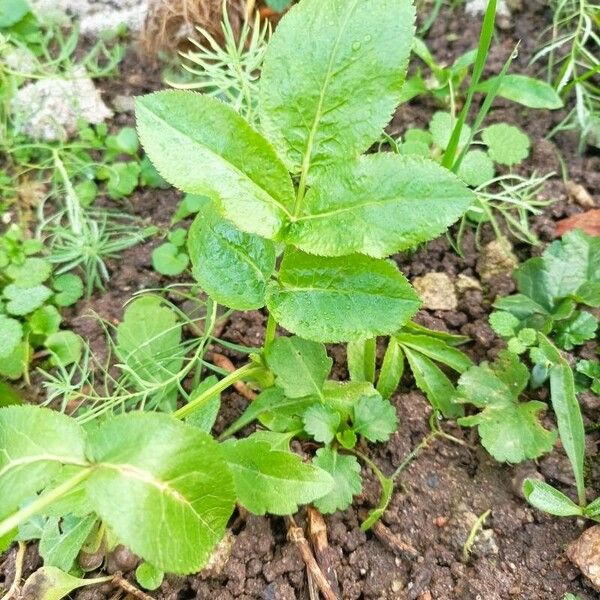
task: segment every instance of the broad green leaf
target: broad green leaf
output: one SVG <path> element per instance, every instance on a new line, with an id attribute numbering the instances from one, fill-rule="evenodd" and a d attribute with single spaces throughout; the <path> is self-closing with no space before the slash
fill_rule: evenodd
<path id="1" fill-rule="evenodd" d="M 6 273 L 13 281 L 17 286 L 30 288 L 40 285 L 50 277 L 52 270 L 52 266 L 47 260 L 36 257 L 25 258 L 23 265 L 11 265 L 6 269 Z"/>
<path id="2" fill-rule="evenodd" d="M 113 576 L 86 580 L 75 577 L 53 566 L 44 566 L 29 576 L 21 590 L 20 598 L 34 600 L 60 600 L 67 597 L 72 591 L 82 587 L 109 581 Z"/>
<path id="3" fill-rule="evenodd" d="M 188 193 L 206 195 L 219 203 L 225 217 L 230 220 L 241 230 L 268 238 L 275 238 L 286 221 L 286 216 L 294 201 L 294 192 L 292 182 L 285 167 L 267 141 L 258 133 L 231 107 L 213 98 L 188 91 L 168 90 L 137 98 L 136 106 L 137 129 L 144 149 L 162 176 L 173 185 Z"/>
<path id="4" fill-rule="evenodd" d="M 220 215 L 215 206 L 214 202 L 206 201 L 191 226 L 188 238 L 188 251 L 192 264 L 192 274 L 206 292 L 219 303 L 240 310 L 256 309 L 264 306 L 267 283 L 275 267 L 276 251 L 273 243 L 258 236 L 240 231 Z"/>
<path id="5" fill-rule="evenodd" d="M 208 401 L 201 406 L 199 406 L 185 418 L 185 422 L 207 433 L 210 433 L 217 418 L 221 405 L 221 401 L 220 394 L 216 394 L 208 399 Z M 193 401 L 201 394 L 217 383 L 217 376 L 211 375 L 203 380 L 193 391 L 190 396 L 189 402 Z"/>
<path id="6" fill-rule="evenodd" d="M 395 336 L 397 340 L 401 345 L 412 349 L 436 361 L 446 365 L 457 372 L 461 373 L 474 364 L 469 357 L 461 351 L 442 340 L 432 336 L 426 335 L 413 334 L 401 331 Z"/>
<path id="7" fill-rule="evenodd" d="M 348 370 L 352 381 L 364 381 L 374 383 L 376 363 L 376 338 L 366 338 L 348 342 L 346 349 Z"/>
<path id="8" fill-rule="evenodd" d="M 482 133 L 482 139 L 484 144 L 488 146 L 488 155 L 497 163 L 510 166 L 520 163 L 529 156 L 530 147 L 531 143 L 527 135 L 515 126 L 504 123 L 498 123 L 485 128 Z"/>
<path id="9" fill-rule="evenodd" d="M 305 0 L 291 9 L 278 25 L 268 47 L 261 76 L 259 106 L 261 125 L 267 136 L 273 143 L 290 171 L 296 174 L 303 171 L 308 182 L 333 163 L 353 158 L 365 151 L 377 140 L 399 102 L 413 39 L 415 12 L 410 0 Z"/>
<path id="10" fill-rule="evenodd" d="M 429 358 L 418 351 L 406 346 L 401 346 L 414 377 L 417 387 L 423 391 L 431 404 L 435 409 L 440 411 L 446 418 L 455 417 L 462 414 L 462 408 L 451 401 L 455 391 L 454 386 L 442 370 Z"/>
<path id="11" fill-rule="evenodd" d="M 12 315 L 23 316 L 32 312 L 44 304 L 44 302 L 50 298 L 52 291 L 47 287 L 43 285 L 39 285 L 32 287 L 21 287 L 14 284 L 10 284 L 5 287 L 3 291 L 4 298 L 7 300 L 6 307 L 6 312 Z"/>
<path id="12" fill-rule="evenodd" d="M 1 360 L 13 353 L 21 341 L 23 336 L 23 329 L 21 323 L 17 320 L 0 314 L 0 360 Z"/>
<path id="13" fill-rule="evenodd" d="M 482 410 L 476 415 L 460 418 L 457 423 L 464 426 L 478 426 L 482 444 L 498 462 L 518 463 L 526 459 L 533 459 L 551 450 L 556 439 L 556 433 L 543 428 L 537 414 L 547 408 L 543 402 L 533 401 L 519 403 L 518 398 L 527 385 L 529 377 L 528 368 L 513 354 L 504 350 L 496 362 L 491 365 L 485 362 L 480 365 L 472 367 L 460 376 L 457 392 L 456 401 L 473 404 Z"/>
<path id="14" fill-rule="evenodd" d="M 51 362 L 54 366 L 66 366 L 73 363 L 78 362 L 81 356 L 83 347 L 83 343 L 80 336 L 71 331 L 58 331 L 48 336 L 44 342 L 44 346 L 52 353 Z"/>
<path id="15" fill-rule="evenodd" d="M 323 344 L 303 339 L 296 336 L 289 337 L 278 337 L 266 349 L 265 356 L 268 367 L 274 373 L 276 385 L 282 388 L 287 398 L 299 398 L 312 395 L 321 396 L 324 383 L 331 370 L 333 362 L 327 355 L 326 349 Z"/>
<path id="16" fill-rule="evenodd" d="M 518 288 L 521 293 L 516 295 L 503 298 L 494 305 L 500 308 L 507 310 L 519 318 L 529 316 L 534 312 L 553 312 L 556 297 L 555 290 L 549 279 L 549 274 L 545 267 L 543 257 L 534 257 L 521 264 L 513 273 Z M 512 301 L 512 307 L 506 304 Z"/>
<path id="17" fill-rule="evenodd" d="M 233 475 L 238 499 L 242 505 L 254 514 L 262 515 L 267 512 L 280 515 L 296 513 L 299 505 L 311 502 L 330 492 L 333 486 L 333 479 L 323 470 L 306 463 L 296 454 L 274 450 L 267 442 L 249 438 L 241 440 L 231 440 L 222 444 L 223 452 Z"/>
<path id="18" fill-rule="evenodd" d="M 557 516 L 579 516 L 583 513 L 582 509 L 578 506 L 569 498 L 557 489 L 542 481 L 535 479 L 525 479 L 523 486 L 523 492 L 528 502 L 533 506 L 549 514 Z"/>
<path id="19" fill-rule="evenodd" d="M 550 110 L 562 108 L 563 103 L 559 95 L 553 87 L 544 81 L 519 74 L 508 74 L 503 76 L 502 80 L 496 93 L 500 96 L 528 107 L 536 109 L 546 109 Z M 496 85 L 497 77 L 493 77 L 477 85 L 477 91 L 484 92 L 488 92 Z"/>
<path id="20" fill-rule="evenodd" d="M 390 334 L 401 328 L 418 310 L 420 303 L 417 295 L 396 266 L 390 262 L 357 255 L 340 258 L 326 258 L 312 256 L 299 251 L 294 251 L 284 255 L 278 281 L 270 283 L 267 293 L 267 305 L 277 322 L 290 331 L 307 339 L 324 342 L 339 342 Z"/>
<path id="21" fill-rule="evenodd" d="M 145 589 L 152 591 L 158 589 L 162 584 L 164 577 L 164 572 L 158 569 L 152 565 L 146 562 L 142 562 L 136 569 L 135 574 L 137 582 Z"/>
<path id="22" fill-rule="evenodd" d="M 2 492 L 0 499 L 0 513 L 7 513 L 17 508 L 19 504 L 38 492 L 57 476 L 64 463 L 85 465 L 84 436 L 82 429 L 74 420 L 58 412 L 36 406 L 12 406 L 0 409 L 0 488 Z"/>
<path id="23" fill-rule="evenodd" d="M 176 276 L 184 272 L 187 267 L 189 262 L 189 258 L 185 251 L 172 243 L 166 242 L 155 248 L 152 253 L 152 263 L 153 267 L 158 273 L 169 276 Z"/>
<path id="24" fill-rule="evenodd" d="M 303 418 L 304 430 L 318 442 L 328 444 L 334 439 L 341 421 L 340 414 L 327 406 L 322 404 L 314 404 L 305 411 Z"/>
<path id="25" fill-rule="evenodd" d="M 446 150 L 450 141 L 456 120 L 452 118 L 450 113 L 438 111 L 434 114 L 430 122 L 429 127 L 435 145 L 442 150 Z M 471 133 L 471 129 L 468 125 L 464 125 L 460 134 L 459 147 L 463 147 L 468 141 Z"/>
<path id="26" fill-rule="evenodd" d="M 44 561 L 44 566 L 52 566 L 68 572 L 73 568 L 73 563 L 97 520 L 94 514 L 81 518 L 68 515 L 61 519 L 57 517 L 49 517 L 46 522 L 39 543 L 39 552 Z"/>
<path id="27" fill-rule="evenodd" d="M 83 294 L 83 283 L 80 277 L 71 273 L 67 273 L 57 277 L 53 282 L 53 288 L 56 292 L 54 296 L 54 302 L 59 306 L 70 306 L 76 302 Z"/>
<path id="28" fill-rule="evenodd" d="M 324 514 L 331 514 L 339 510 L 344 510 L 352 504 L 353 496 L 361 492 L 362 486 L 361 468 L 355 456 L 339 454 L 336 450 L 328 448 L 320 448 L 316 453 L 312 463 L 333 476 L 334 485 L 330 492 L 314 501 L 314 505 Z"/>
<path id="29" fill-rule="evenodd" d="M 0 358 L 0 375 L 12 380 L 16 380 L 20 378 L 27 367 L 30 359 L 31 349 L 27 342 L 20 342 L 11 353 Z"/>
<path id="30" fill-rule="evenodd" d="M 30 12 L 30 7 L 27 0 L 4 0 L 0 5 L 0 28 L 7 28 L 17 23 L 26 15 Z"/>
<path id="31" fill-rule="evenodd" d="M 459 167 L 458 175 L 460 179 L 470 186 L 477 187 L 485 184 L 491 181 L 495 175 L 495 170 L 493 162 L 486 152 L 479 150 L 471 150 L 466 153 Z"/>
<path id="32" fill-rule="evenodd" d="M 395 337 L 390 337 L 382 363 L 377 384 L 377 390 L 384 399 L 389 399 L 398 387 L 404 371 L 405 358 L 401 348 Z"/>
<path id="33" fill-rule="evenodd" d="M 97 465 L 87 484 L 87 491 L 96 512 L 123 544 L 161 570 L 181 574 L 197 572 L 208 560 L 216 543 L 221 539 L 234 506 L 235 493 L 232 479 L 218 444 L 207 434 L 167 416 L 154 413 L 129 413 L 112 419 L 90 432 L 88 444 L 88 456 Z"/>
<path id="34" fill-rule="evenodd" d="M 20 405 L 24 403 L 22 396 L 17 392 L 17 390 L 7 383 L 0 380 L 0 408 L 15 405 Z M 584 362 L 585 361 L 581 361 L 580 364 Z"/>
<path id="35" fill-rule="evenodd" d="M 160 298 L 153 296 L 144 296 L 134 300 L 126 309 L 122 323 L 117 327 L 117 343 L 116 350 L 119 357 L 133 374 L 133 380 L 141 387 L 149 384 L 163 382 L 171 378 L 180 370 L 183 363 L 183 351 L 181 345 L 182 327 L 175 312 L 166 306 Z"/>
<path id="36" fill-rule="evenodd" d="M 265 430 L 258 430 L 249 436 L 250 439 L 266 442 L 273 450 L 286 451 L 286 452 L 290 450 L 290 444 L 293 438 L 295 438 L 302 430 L 287 432 L 280 432 Z"/>
<path id="37" fill-rule="evenodd" d="M 363 396 L 358 401 L 354 408 L 353 425 L 353 429 L 358 433 L 373 442 L 380 442 L 387 441 L 398 425 L 398 420 L 394 408 L 388 400 L 384 400 L 379 396 L 375 396 L 367 397 Z"/>
<path id="38" fill-rule="evenodd" d="M 380 394 L 370 382 L 354 381 L 335 381 L 331 380 L 326 382 L 323 388 L 323 402 L 328 406 L 339 412 L 343 420 L 351 416 L 355 407 L 360 400 L 364 398 L 380 398 Z"/>
<path id="39" fill-rule="evenodd" d="M 360 253 L 381 258 L 405 249 L 413 248 L 425 241 L 438 237 L 469 208 L 475 199 L 474 194 L 452 173 L 433 161 L 413 156 L 401 156 L 391 153 L 379 153 L 361 157 L 354 161 L 337 165 L 318 178 L 305 197 L 299 217 L 290 226 L 286 241 L 307 252 L 324 256 L 342 256 L 354 253 Z"/>
<path id="40" fill-rule="evenodd" d="M 29 324 L 32 333 L 45 336 L 58 332 L 62 318 L 57 308 L 52 305 L 46 305 L 37 309 L 28 319 Z"/>

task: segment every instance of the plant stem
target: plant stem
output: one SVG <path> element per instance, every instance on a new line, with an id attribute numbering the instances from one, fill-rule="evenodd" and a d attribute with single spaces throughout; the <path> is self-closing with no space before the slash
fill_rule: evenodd
<path id="1" fill-rule="evenodd" d="M 223 391 L 238 381 L 247 378 L 260 371 L 260 367 L 252 363 L 248 363 L 226 376 L 190 402 L 177 410 L 173 414 L 176 418 L 181 419 L 185 418 L 191 413 L 205 405 L 212 397 Z"/>
<path id="2" fill-rule="evenodd" d="M 273 314 L 269 314 L 265 334 L 265 338 L 264 345 L 265 349 L 272 343 L 275 338 L 276 332 L 277 323 L 272 315 Z"/>
<path id="3" fill-rule="evenodd" d="M 90 476 L 93 471 L 91 466 L 80 471 L 72 477 L 68 479 L 58 486 L 47 493 L 41 495 L 37 499 L 2 521 L 0 523 L 0 539 L 31 517 L 47 507 L 73 489 Z"/>

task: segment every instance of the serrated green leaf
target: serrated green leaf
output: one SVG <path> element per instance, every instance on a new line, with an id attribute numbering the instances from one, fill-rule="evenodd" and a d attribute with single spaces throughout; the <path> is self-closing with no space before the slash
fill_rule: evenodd
<path id="1" fill-rule="evenodd" d="M 377 384 L 377 390 L 384 399 L 389 399 L 398 387 L 404 371 L 405 358 L 399 343 L 395 337 L 390 337 L 382 363 Z"/>
<path id="2" fill-rule="evenodd" d="M 489 323 L 494 332 L 504 338 L 509 338 L 515 336 L 520 325 L 520 322 L 518 318 L 509 312 L 503 311 L 493 311 L 489 317 Z"/>
<path id="3" fill-rule="evenodd" d="M 583 514 L 583 510 L 564 494 L 555 488 L 544 482 L 536 479 L 525 479 L 523 486 L 523 492 L 528 502 L 533 506 L 549 514 L 557 516 L 578 516 Z"/>
<path id="4" fill-rule="evenodd" d="M 456 400 L 463 403 L 468 402 L 482 409 L 477 415 L 459 418 L 458 423 L 464 426 L 478 426 L 482 444 L 498 462 L 518 463 L 526 459 L 533 459 L 551 450 L 556 439 L 556 433 L 543 428 L 538 419 L 538 413 L 546 409 L 544 402 L 533 401 L 519 403 L 518 398 L 527 385 L 529 375 L 527 367 L 521 363 L 514 354 L 504 351 L 496 362 L 491 365 L 485 362 L 480 365 L 472 367 L 460 376 Z"/>
<path id="5" fill-rule="evenodd" d="M 29 314 L 44 304 L 52 294 L 51 290 L 44 285 L 40 285 L 32 287 L 21 287 L 14 284 L 10 284 L 4 288 L 3 295 L 7 301 L 6 308 L 7 313 L 14 315 L 21 316 Z"/>
<path id="6" fill-rule="evenodd" d="M 299 217 L 292 223 L 286 236 L 286 241 L 307 252 L 324 256 L 341 256 L 358 253 L 381 258 L 405 249 L 413 248 L 423 242 L 439 236 L 468 209 L 475 199 L 474 195 L 456 176 L 433 161 L 411 156 L 400 156 L 389 152 L 364 156 L 356 160 L 337 165 L 318 178 L 305 197 Z"/>
<path id="7" fill-rule="evenodd" d="M 339 412 L 343 420 L 352 416 L 355 405 L 363 398 L 380 398 L 380 394 L 370 382 L 352 381 L 338 381 L 328 380 L 323 387 L 323 402 L 328 406 Z"/>
<path id="8" fill-rule="evenodd" d="M 495 170 L 493 162 L 489 156 L 484 152 L 480 150 L 471 150 L 466 153 L 460 165 L 458 176 L 467 184 L 471 186 L 476 187 L 483 185 L 491 181 L 495 175 Z"/>
<path id="9" fill-rule="evenodd" d="M 303 339 L 297 336 L 278 337 L 266 349 L 265 356 L 268 367 L 274 374 L 276 378 L 276 385 L 282 388 L 287 398 L 299 398 L 312 395 L 321 396 L 324 383 L 331 370 L 333 362 L 327 355 L 325 346 L 319 343 Z"/>
<path id="10" fill-rule="evenodd" d="M 54 290 L 57 292 L 54 297 L 54 302 L 59 306 L 69 306 L 75 303 L 83 294 L 83 282 L 79 276 L 68 273 L 59 276 L 54 279 L 53 286 Z"/>
<path id="11" fill-rule="evenodd" d="M 365 381 L 374 383 L 376 363 L 376 338 L 367 338 L 349 342 L 346 348 L 348 370 L 352 381 Z"/>
<path id="12" fill-rule="evenodd" d="M 531 108 L 552 110 L 562 108 L 563 103 L 559 95 L 553 87 L 544 81 L 519 74 L 507 74 L 503 76 L 497 91 L 497 95 Z M 490 91 L 496 84 L 498 77 L 493 77 L 478 85 L 477 91 L 484 92 Z"/>
<path id="13" fill-rule="evenodd" d="M 89 433 L 87 457 L 97 464 L 86 485 L 88 495 L 97 513 L 123 544 L 161 570 L 184 574 L 197 572 L 210 557 L 214 547 L 221 538 L 234 507 L 235 493 L 232 479 L 218 444 L 207 434 L 164 415 L 138 412 L 115 417 Z"/>
<path id="14" fill-rule="evenodd" d="M 572 350 L 576 345 L 580 345 L 595 338 L 598 327 L 598 321 L 596 317 L 590 313 L 585 311 L 576 311 L 573 317 L 567 320 L 557 322 L 555 330 L 554 338 L 558 346 L 566 350 Z"/>
<path id="15" fill-rule="evenodd" d="M 339 342 L 390 334 L 399 329 L 416 313 L 420 304 L 418 297 L 406 279 L 392 262 L 356 255 L 340 258 L 315 257 L 298 251 L 286 253 L 282 262 L 278 281 L 270 283 L 267 293 L 267 305 L 277 322 L 290 331 L 307 339 L 324 342 Z"/>
<path id="16" fill-rule="evenodd" d="M 361 492 L 362 486 L 361 468 L 355 456 L 341 454 L 330 448 L 320 448 L 316 453 L 313 463 L 331 475 L 334 481 L 334 485 L 330 492 L 314 501 L 314 505 L 324 514 L 331 514 L 339 510 L 344 510 L 352 504 L 353 496 Z"/>
<path id="17" fill-rule="evenodd" d="M 429 127 L 435 145 L 442 150 L 446 150 L 448 146 L 454 127 L 456 121 L 452 119 L 451 113 L 438 111 L 434 114 L 430 122 Z M 465 124 L 461 131 L 459 142 L 459 147 L 463 147 L 468 142 L 471 132 L 470 127 Z"/>
<path id="18" fill-rule="evenodd" d="M 145 150 L 162 176 L 175 186 L 188 193 L 205 195 L 217 202 L 225 217 L 230 220 L 241 230 L 268 238 L 275 238 L 284 224 L 288 210 L 294 204 L 294 190 L 289 174 L 269 144 L 232 108 L 213 98 L 188 91 L 168 90 L 137 98 L 136 113 L 138 132 Z"/>
<path id="19" fill-rule="evenodd" d="M 391 435 L 395 432 L 398 425 L 398 421 L 395 409 L 388 400 L 384 400 L 379 396 L 363 397 L 359 399 L 354 408 L 353 427 L 356 432 L 373 442 L 380 442 L 387 441 Z"/>
<path id="20" fill-rule="evenodd" d="M 299 505 L 308 503 L 328 493 L 333 487 L 333 480 L 326 472 L 309 464 L 303 463 L 300 457 L 290 452 L 275 451 L 267 442 L 249 438 L 241 440 L 231 440 L 221 445 L 234 479 L 238 501 L 253 513 L 261 515 L 267 512 L 280 515 L 296 513 Z"/>
<path id="21" fill-rule="evenodd" d="M 486 127 L 482 133 L 482 139 L 484 144 L 488 146 L 488 155 L 497 163 L 510 166 L 520 163 L 529 156 L 530 142 L 528 136 L 515 126 L 504 123 L 500 123 Z"/>
<path id="22" fill-rule="evenodd" d="M 0 359 L 4 359 L 13 353 L 21 341 L 23 336 L 23 329 L 21 323 L 17 320 L 0 314 Z"/>
<path id="23" fill-rule="evenodd" d="M 44 526 L 39 544 L 39 552 L 44 561 L 44 565 L 56 567 L 64 571 L 71 571 L 78 554 L 97 520 L 94 514 L 81 518 L 68 515 L 61 519 L 57 517 L 49 517 Z"/>
<path id="24" fill-rule="evenodd" d="M 184 272 L 188 265 L 189 261 L 188 255 L 177 246 L 170 242 L 166 242 L 154 249 L 152 253 L 152 263 L 153 267 L 158 273 L 169 276 L 176 276 Z"/>
<path id="25" fill-rule="evenodd" d="M 40 285 L 50 277 L 52 270 L 51 264 L 45 259 L 35 257 L 25 259 L 22 265 L 12 265 L 7 268 L 6 273 L 13 280 L 14 284 L 20 287 L 25 287 L 30 288 Z"/>
<path id="26" fill-rule="evenodd" d="M 318 442 L 328 444 L 334 439 L 341 421 L 340 414 L 333 410 L 322 404 L 314 404 L 305 411 L 303 417 L 304 430 Z"/>
<path id="27" fill-rule="evenodd" d="M 0 459 L 0 487 L 3 491 L 0 500 L 0 513 L 5 514 L 15 509 L 24 501 L 43 488 L 59 474 L 63 463 L 86 465 L 84 434 L 79 425 L 72 419 L 58 412 L 35 406 L 12 406 L 0 409 Z"/>
<path id="28" fill-rule="evenodd" d="M 356 157 L 376 141 L 400 100 L 402 86 L 412 43 L 415 12 L 410 0 L 328 0 L 304 0 L 289 11 L 279 24 L 268 46 L 260 81 L 260 117 L 262 128 L 273 143 L 290 171 L 297 173 L 304 170 L 308 182 L 333 163 Z"/>
<path id="29" fill-rule="evenodd" d="M 430 359 L 426 356 L 412 348 L 402 346 L 405 355 L 414 377 L 417 387 L 424 392 L 427 398 L 434 408 L 440 411 L 446 418 L 459 416 L 462 412 L 462 408 L 451 401 L 455 391 L 453 384 L 441 369 Z"/>
<path id="30" fill-rule="evenodd" d="M 241 232 L 219 215 L 213 202 L 205 201 L 190 229 L 188 239 L 188 250 L 192 263 L 192 274 L 206 292 L 218 302 L 239 310 L 255 309 L 264 306 L 267 283 L 275 267 L 276 251 L 272 242 L 251 234 Z"/>

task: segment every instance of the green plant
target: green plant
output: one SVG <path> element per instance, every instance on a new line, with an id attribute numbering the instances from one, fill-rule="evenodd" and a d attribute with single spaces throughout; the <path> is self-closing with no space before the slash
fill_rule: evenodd
<path id="1" fill-rule="evenodd" d="M 531 258 L 516 269 L 513 274 L 519 293 L 498 299 L 493 305 L 499 310 L 491 314 L 490 323 L 497 333 L 503 337 L 513 339 L 529 334 L 519 333 L 524 330 L 535 330 L 551 336 L 559 347 L 569 350 L 595 337 L 599 320 L 591 313 L 578 307 L 583 306 L 600 307 L 600 273 L 597 268 L 600 261 L 600 240 L 577 230 L 565 235 L 562 240 L 553 242 L 540 257 Z"/>
<path id="2" fill-rule="evenodd" d="M 549 32 L 550 39 L 531 60 L 532 64 L 543 59 L 547 60 L 547 79 L 565 101 L 571 100 L 574 105 L 565 118 L 550 132 L 549 138 L 562 130 L 571 130 L 576 128 L 580 130 L 580 147 L 582 151 L 586 143 L 596 147 L 600 147 L 600 90 L 595 78 L 600 68 L 600 38 L 597 33 L 599 21 L 598 14 L 600 7 L 598 3 L 588 0 L 551 0 L 550 5 L 553 12 L 553 22 Z"/>
<path id="3" fill-rule="evenodd" d="M 49 355 L 51 364 L 65 366 L 77 361 L 81 352 L 81 338 L 72 332 L 60 330 L 61 317 L 58 309 L 75 303 L 82 296 L 83 286 L 81 280 L 74 274 L 56 275 L 49 260 L 37 256 L 42 250 L 41 241 L 33 239 L 25 239 L 21 230 L 13 224 L 0 238 L 0 376 L 10 379 L 17 379 L 23 376 L 28 377 L 28 367 L 33 357 L 33 351 L 42 348 L 42 355 Z"/>

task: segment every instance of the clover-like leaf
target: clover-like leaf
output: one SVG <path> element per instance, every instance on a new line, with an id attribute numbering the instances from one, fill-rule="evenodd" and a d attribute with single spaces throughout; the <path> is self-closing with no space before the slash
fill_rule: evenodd
<path id="1" fill-rule="evenodd" d="M 527 384 L 529 377 L 527 368 L 514 354 L 504 351 L 496 362 L 491 365 L 485 362 L 478 366 L 473 366 L 460 376 L 456 399 L 460 403 L 472 403 L 482 411 L 475 415 L 461 418 L 457 421 L 464 426 L 477 426 L 483 445 L 497 461 L 517 463 L 527 459 L 534 459 L 551 450 L 556 439 L 556 432 L 544 429 L 538 418 L 538 413 L 546 409 L 546 405 L 540 401 L 518 402 L 519 396 Z"/>
<path id="2" fill-rule="evenodd" d="M 188 265 L 189 259 L 187 253 L 171 242 L 166 242 L 154 249 L 152 253 L 152 263 L 153 267 L 158 273 L 169 276 L 176 276 L 184 272 Z"/>
<path id="3" fill-rule="evenodd" d="M 378 396 L 363 396 L 358 401 L 354 408 L 353 427 L 356 432 L 362 435 L 369 440 L 375 442 L 382 442 L 388 440 L 391 434 L 395 432 L 398 422 L 396 411 L 390 402 Z"/>
<path id="4" fill-rule="evenodd" d="M 482 133 L 482 140 L 488 147 L 488 155 L 496 162 L 505 165 L 510 166 L 518 164 L 528 157 L 531 143 L 528 136 L 517 127 L 504 123 L 500 123 L 486 127 Z"/>
<path id="5" fill-rule="evenodd" d="M 278 281 L 270 283 L 267 293 L 267 305 L 278 322 L 288 330 L 307 339 L 325 342 L 338 342 L 389 334 L 399 330 L 416 312 L 420 304 L 418 296 L 396 266 L 390 262 L 357 255 L 340 258 L 328 258 L 312 256 L 299 251 L 293 251 L 286 254 L 282 262 Z"/>
<path id="6" fill-rule="evenodd" d="M 267 364 L 276 376 L 276 384 L 283 389 L 286 396 L 290 398 L 298 398 L 313 395 L 322 396 L 321 391 L 324 383 L 331 370 L 333 362 L 327 355 L 326 349 L 323 344 L 303 339 L 297 336 L 279 337 L 270 344 L 265 353 Z"/>
<path id="7" fill-rule="evenodd" d="M 335 438 L 341 419 L 339 413 L 322 404 L 318 403 L 313 405 L 306 410 L 303 417 L 304 430 L 318 442 L 328 444 Z"/>
<path id="8" fill-rule="evenodd" d="M 377 257 L 384 257 L 439 236 L 468 209 L 475 199 L 474 195 L 456 176 L 433 161 L 413 156 L 401 156 L 390 153 L 366 155 L 356 160 L 337 165 L 318 178 L 305 197 L 299 217 L 291 225 L 285 240 L 307 252 L 324 256 L 344 256 L 355 252 Z"/>
<path id="9" fill-rule="evenodd" d="M 83 294 L 83 283 L 80 277 L 74 274 L 67 273 L 54 278 L 53 287 L 56 292 L 54 298 L 54 302 L 59 306 L 69 306 L 75 303 Z"/>
<path id="10" fill-rule="evenodd" d="M 240 231 L 220 215 L 213 202 L 206 198 L 190 229 L 188 239 L 188 251 L 192 264 L 192 274 L 206 292 L 218 302 L 235 309 L 242 310 L 256 309 L 264 306 L 267 283 L 275 267 L 276 253 L 274 243 L 258 236 Z"/>
<path id="11" fill-rule="evenodd" d="M 211 97 L 188 91 L 168 90 L 137 98 L 136 113 L 138 132 L 145 150 L 160 173 L 172 184 L 188 193 L 205 195 L 217 202 L 224 215 L 243 231 L 272 239 L 279 233 L 294 202 L 294 189 L 287 170 L 268 142 L 245 121 L 234 109 Z"/>
<path id="12" fill-rule="evenodd" d="M 44 305 L 32 313 L 28 320 L 30 329 L 32 333 L 45 336 L 49 335 L 58 331 L 62 318 L 57 308 L 52 305 Z"/>
<path id="13" fill-rule="evenodd" d="M 43 285 L 39 285 L 32 287 L 20 287 L 15 284 L 11 284 L 4 287 L 3 294 L 7 301 L 6 308 L 8 314 L 20 316 L 27 315 L 43 305 L 46 300 L 52 295 L 52 291 L 47 287 Z"/>
<path id="14" fill-rule="evenodd" d="M 353 496 L 359 493 L 362 489 L 361 467 L 355 456 L 341 454 L 330 448 L 320 448 L 316 453 L 313 463 L 331 475 L 334 481 L 333 489 L 312 503 L 324 514 L 330 514 L 348 508 L 352 503 Z"/>
<path id="15" fill-rule="evenodd" d="M 328 473 L 316 466 L 304 463 L 300 457 L 294 453 L 274 450 L 270 444 L 261 440 L 248 438 L 240 440 L 231 440 L 222 444 L 222 449 L 234 479 L 237 496 L 241 504 L 253 513 L 261 515 L 267 512 L 280 515 L 294 514 L 297 510 L 299 505 L 311 502 L 330 492 L 334 483 Z"/>
<path id="16" fill-rule="evenodd" d="M 376 141 L 399 101 L 413 38 L 415 11 L 410 0 L 304 0 L 291 9 L 278 25 L 268 47 L 261 75 L 259 105 L 261 125 L 267 136 L 273 143 L 290 171 L 297 173 L 303 171 L 308 182 L 332 164 L 356 157 Z"/>
<path id="17" fill-rule="evenodd" d="M 34 287 L 40 285 L 50 277 L 52 270 L 51 264 L 47 260 L 40 258 L 35 257 L 31 258 L 26 258 L 22 265 L 12 265 L 7 268 L 6 273 L 13 281 L 17 285 L 21 287 Z"/>
<path id="18" fill-rule="evenodd" d="M 479 150 L 471 150 L 466 153 L 462 161 L 457 175 L 466 183 L 471 186 L 477 187 L 487 183 L 495 177 L 495 170 L 493 162 L 486 152 Z"/>

